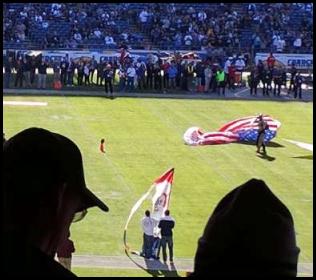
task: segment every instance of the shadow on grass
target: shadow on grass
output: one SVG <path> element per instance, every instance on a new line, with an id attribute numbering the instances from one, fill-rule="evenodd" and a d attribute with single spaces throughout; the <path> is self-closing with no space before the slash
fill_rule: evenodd
<path id="1" fill-rule="evenodd" d="M 270 141 L 270 143 L 269 141 L 266 145 L 266 147 L 278 148 L 281 148 L 286 147 L 278 143 Z M 255 142 L 234 142 L 238 144 L 238 143 L 248 145 L 255 145 Z"/>
<path id="2" fill-rule="evenodd" d="M 177 272 L 176 268 L 174 265 L 170 265 L 170 267 L 169 269 L 168 265 L 163 263 L 158 260 L 151 260 L 145 259 L 145 263 L 147 268 L 146 271 L 154 277 L 164 276 L 165 277 L 180 277 L 180 276 Z"/>
<path id="3" fill-rule="evenodd" d="M 293 158 L 304 159 L 313 160 L 313 155 L 304 155 L 306 156 L 301 156 L 291 157 Z"/>
<path id="4" fill-rule="evenodd" d="M 258 157 L 268 161 L 273 161 L 277 158 L 273 157 L 272 157 L 268 155 L 265 153 L 257 153 L 257 155 Z"/>

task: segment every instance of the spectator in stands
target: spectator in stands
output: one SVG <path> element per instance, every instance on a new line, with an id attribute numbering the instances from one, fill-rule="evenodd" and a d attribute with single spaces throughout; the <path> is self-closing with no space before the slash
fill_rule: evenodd
<path id="1" fill-rule="evenodd" d="M 82 159 L 81 153 L 77 145 L 69 139 L 59 134 L 40 128 L 29 128 L 20 132 L 6 141 L 3 146 L 2 195 L 2 208 L 3 206 L 1 233 L 2 237 L 2 253 L 4 257 L 2 265 L 2 274 L 7 277 L 13 276 L 24 277 L 74 277 L 75 275 L 67 270 L 53 259 L 60 241 L 67 237 L 71 223 L 84 218 L 88 208 L 97 206 L 104 211 L 108 211 L 108 207 L 93 194 L 86 186 L 84 178 Z"/>
<path id="2" fill-rule="evenodd" d="M 293 46 L 296 53 L 298 53 L 302 46 L 302 42 L 301 35 L 299 34 L 297 34 L 296 38 L 293 43 Z"/>
<path id="3" fill-rule="evenodd" d="M 145 30 L 145 26 L 147 23 L 149 15 L 148 11 L 145 7 L 140 13 L 139 16 L 139 20 L 141 24 L 142 31 L 144 32 Z"/>
<path id="4" fill-rule="evenodd" d="M 116 44 L 112 36 L 110 35 L 106 35 L 105 38 L 105 43 L 106 47 L 111 48 L 115 48 L 116 46 Z"/>
<path id="5" fill-rule="evenodd" d="M 82 36 L 79 31 L 77 31 L 73 34 L 73 38 L 77 43 L 81 43 L 82 41 Z"/>
<path id="6" fill-rule="evenodd" d="M 280 39 L 279 37 L 276 43 L 276 50 L 278 53 L 282 53 L 285 47 L 285 41 L 284 39 L 280 37 Z"/>
<path id="7" fill-rule="evenodd" d="M 261 277 L 269 277 L 273 276 L 288 277 L 296 277 L 297 271 L 298 256 L 300 251 L 296 244 L 295 230 L 292 215 L 286 206 L 273 194 L 263 180 L 251 179 L 228 193 L 218 204 L 212 214 L 207 223 L 202 236 L 198 241 L 198 246 L 194 260 L 194 271 L 190 276 L 200 277 L 208 275 L 208 277 L 217 276 L 250 277 L 255 275 Z"/>
<path id="8" fill-rule="evenodd" d="M 184 37 L 184 43 L 186 47 L 191 47 L 193 39 L 192 37 L 192 33 L 190 33 L 188 32 Z"/>
<path id="9" fill-rule="evenodd" d="M 40 89 L 45 89 L 46 87 L 47 71 L 48 65 L 44 58 L 43 57 L 38 67 L 38 81 L 37 88 Z"/>
<path id="10" fill-rule="evenodd" d="M 17 42 L 24 41 L 26 36 L 25 35 L 26 26 L 24 25 L 22 21 L 19 21 L 16 26 L 16 30 Z"/>
<path id="11" fill-rule="evenodd" d="M 5 74 L 4 75 L 4 88 L 10 88 L 11 76 L 12 71 L 13 67 L 13 65 L 12 61 L 13 61 L 11 56 L 9 56 L 3 61 L 5 62 L 4 65 Z"/>
<path id="12" fill-rule="evenodd" d="M 256 54 L 261 48 L 262 41 L 260 37 L 259 33 L 255 32 L 257 33 L 253 34 L 252 39 L 252 45 L 254 52 L 254 57 Z"/>

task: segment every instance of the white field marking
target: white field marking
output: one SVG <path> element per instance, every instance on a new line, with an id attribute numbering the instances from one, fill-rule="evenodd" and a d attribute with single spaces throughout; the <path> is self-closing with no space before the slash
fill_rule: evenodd
<path id="1" fill-rule="evenodd" d="M 7 105 L 20 106 L 47 106 L 48 103 L 46 102 L 41 102 L 25 101 L 3 101 L 3 105 Z"/>
<path id="2" fill-rule="evenodd" d="M 236 97 L 240 97 L 240 94 L 244 92 L 249 91 L 249 89 L 247 88 L 245 89 L 244 89 L 238 92 L 234 93 L 235 98 Z"/>
<path id="3" fill-rule="evenodd" d="M 286 139 L 284 139 L 284 140 L 294 144 L 304 149 L 311 151 L 313 151 L 313 144 L 309 144 L 305 143 L 292 140 Z"/>

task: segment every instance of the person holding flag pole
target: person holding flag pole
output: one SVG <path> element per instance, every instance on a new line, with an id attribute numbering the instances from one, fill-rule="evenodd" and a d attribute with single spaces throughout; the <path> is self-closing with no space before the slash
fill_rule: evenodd
<path id="1" fill-rule="evenodd" d="M 151 213 L 151 218 L 155 221 L 154 225 L 154 232 L 159 230 L 158 225 L 166 210 L 168 209 L 170 200 L 171 188 L 173 181 L 174 168 L 170 168 L 158 178 L 154 182 L 149 189 L 134 205 L 131 210 L 125 226 L 124 231 L 123 240 L 126 254 L 129 256 L 129 253 L 140 255 L 135 251 L 131 250 L 130 246 L 127 243 L 127 233 L 128 225 L 132 217 L 140 206 L 147 198 L 151 197 L 152 203 L 152 207 L 153 209 Z"/>

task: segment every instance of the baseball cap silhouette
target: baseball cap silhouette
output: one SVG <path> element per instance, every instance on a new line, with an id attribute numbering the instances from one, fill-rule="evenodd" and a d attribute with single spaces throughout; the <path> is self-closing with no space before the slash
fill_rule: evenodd
<path id="1" fill-rule="evenodd" d="M 208 221 L 205 228 L 202 236 L 199 240 L 195 258 L 194 271 L 192 276 L 207 275 L 230 276 L 296 276 L 297 272 L 297 263 L 300 250 L 296 245 L 296 240 L 293 219 L 289 210 L 272 192 L 263 180 L 251 179 L 242 185 L 234 189 L 221 199 Z"/>
<path id="2" fill-rule="evenodd" d="M 4 186 L 6 193 L 8 193 L 18 201 L 22 199 L 27 200 L 31 203 L 37 199 L 49 189 L 54 187 L 59 183 L 67 183 L 67 187 L 73 188 L 82 196 L 82 209 L 78 209 L 78 212 L 94 206 L 98 207 L 104 211 L 110 210 L 104 203 L 87 188 L 84 177 L 83 165 L 81 153 L 77 145 L 70 139 L 62 135 L 40 128 L 33 127 L 24 130 L 7 140 L 3 146 L 4 158 Z"/>

